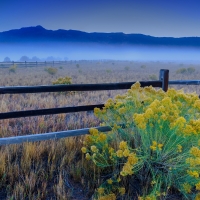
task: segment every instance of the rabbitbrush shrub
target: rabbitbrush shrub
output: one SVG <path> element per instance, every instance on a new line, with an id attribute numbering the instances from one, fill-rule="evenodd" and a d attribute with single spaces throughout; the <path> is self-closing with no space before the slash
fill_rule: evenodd
<path id="1" fill-rule="evenodd" d="M 50 68 L 45 68 L 45 71 L 49 73 L 51 75 L 55 75 L 57 72 L 58 71 L 57 68 L 49 67 Z"/>
<path id="2" fill-rule="evenodd" d="M 67 76 L 65 77 L 61 78 L 63 77 L 61 77 L 51 83 L 53 83 L 53 85 L 62 84 L 72 84 L 72 78 Z"/>
<path id="3" fill-rule="evenodd" d="M 105 107 L 101 110 L 97 108 L 95 110 L 95 115 L 103 121 L 103 125 L 111 126 L 113 130 L 106 134 L 98 132 L 96 129 L 90 129 L 90 134 L 85 139 L 82 150 L 88 162 L 92 162 L 98 167 L 102 169 L 103 175 L 103 181 L 92 197 L 99 200 L 110 199 L 114 200 L 121 196 L 124 199 L 132 199 L 149 200 L 164 199 L 174 193 L 179 193 L 182 199 L 191 199 L 200 200 L 200 179 L 199 175 L 200 171 L 200 101 L 196 94 L 186 94 L 181 90 L 170 89 L 166 92 L 149 87 L 141 88 L 138 82 L 131 87 L 126 94 L 116 96 L 114 100 L 110 99 L 105 103 Z"/>

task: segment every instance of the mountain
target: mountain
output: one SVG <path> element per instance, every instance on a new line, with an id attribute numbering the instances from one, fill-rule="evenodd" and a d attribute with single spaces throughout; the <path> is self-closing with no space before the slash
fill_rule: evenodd
<path id="1" fill-rule="evenodd" d="M 41 26 L 37 26 L 35 27 L 27 27 L 19 29 L 11 30 L 3 32 L 0 32 L 0 43 L 8 44 L 9 43 L 34 43 L 41 42 L 45 43 L 48 42 L 64 43 L 68 42 L 73 43 L 95 43 L 99 44 L 118 45 L 134 45 L 155 46 L 166 46 L 189 47 L 200 47 L 200 37 L 184 37 L 180 38 L 166 37 L 156 37 L 140 34 L 125 34 L 120 32 L 114 33 L 89 33 L 80 31 L 72 30 L 64 30 L 60 29 L 55 31 L 47 30 Z"/>

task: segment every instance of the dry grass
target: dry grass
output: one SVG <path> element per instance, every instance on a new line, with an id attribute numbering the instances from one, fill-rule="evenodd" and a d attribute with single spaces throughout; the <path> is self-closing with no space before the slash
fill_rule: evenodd
<path id="1" fill-rule="evenodd" d="M 0 199 L 79 199 L 88 198 L 93 192 L 96 186 L 101 182 L 100 171 L 93 166 L 88 164 L 83 158 L 80 150 L 82 146 L 83 137 L 70 138 L 31 143 L 26 143 L 19 145 L 9 145 L 0 147 Z M 72 78 L 72 83 L 98 83 L 121 82 L 145 80 L 150 80 L 149 75 L 155 74 L 158 78 L 159 69 L 170 69 L 170 80 L 199 79 L 200 75 L 199 65 L 195 64 L 191 65 L 196 69 L 195 73 L 189 74 L 177 74 L 176 71 L 183 67 L 187 68 L 191 66 L 190 64 L 153 62 L 108 61 L 96 62 L 98 61 L 84 61 L 74 62 L 70 61 L 60 66 L 53 66 L 58 69 L 56 74 L 52 76 L 45 71 L 46 66 L 30 67 L 22 67 L 18 66 L 15 73 L 10 73 L 9 68 L 0 68 L 0 86 L 28 85 L 51 85 L 53 81 L 60 77 L 68 76 Z M 109 98 L 114 97 L 117 93 L 122 93 L 125 91 L 99 91 L 97 92 L 77 92 L 73 94 L 61 93 L 53 93 L 0 95 L 0 112 L 35 109 L 50 108 L 66 106 L 85 105 L 103 103 Z M 81 113 L 52 115 L 4 120 L 0 120 L 0 137 L 4 137 L 66 130 L 97 126 L 100 122 L 94 116 L 91 112 L 83 112 Z M 184 91 L 191 92 L 196 92 L 200 94 L 200 86 L 186 86 Z M 175 86 L 179 89 L 183 86 Z"/>

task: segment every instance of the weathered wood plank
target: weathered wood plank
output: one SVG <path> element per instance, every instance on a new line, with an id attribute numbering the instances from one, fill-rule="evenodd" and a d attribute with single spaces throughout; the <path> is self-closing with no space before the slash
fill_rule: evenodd
<path id="1" fill-rule="evenodd" d="M 22 117 L 38 116 L 43 115 L 57 114 L 66 113 L 78 112 L 85 111 L 90 111 L 94 110 L 95 106 L 97 108 L 103 108 L 104 104 L 99 104 L 97 105 L 90 105 L 82 106 L 66 107 L 56 108 L 44 109 L 34 110 L 20 111 L 8 112 L 4 113 L 0 113 L 0 120 L 3 119 L 17 118 Z"/>
<path id="2" fill-rule="evenodd" d="M 159 80 L 162 81 L 162 88 L 164 92 L 165 90 L 165 93 L 168 89 L 169 74 L 169 70 L 163 69 L 161 69 L 160 72 L 159 76 Z"/>
<path id="3" fill-rule="evenodd" d="M 200 80 L 172 80 L 174 81 L 169 81 L 168 85 L 169 84 L 170 84 L 173 85 L 171 84 L 176 85 L 200 85 Z"/>
<path id="4" fill-rule="evenodd" d="M 45 85 L 41 86 L 18 86 L 4 87 L 0 87 L 0 94 L 12 94 L 29 93 L 33 93 L 50 92 L 54 92 L 73 91 L 90 91 L 107 90 L 111 90 L 128 89 L 136 82 L 125 82 L 123 83 L 114 83 L 94 84 L 81 84 L 61 85 L 57 85 L 49 86 Z M 153 85 L 151 86 L 155 87 L 162 87 L 162 81 L 158 80 L 160 81 L 141 81 L 140 83 L 142 87 Z"/>
<path id="5" fill-rule="evenodd" d="M 0 138 L 0 146 L 4 145 L 13 144 L 19 144 L 25 142 L 33 142 L 46 140 L 55 139 L 65 138 L 68 137 L 77 136 L 89 134 L 89 129 L 91 128 L 84 128 L 86 129 L 81 129 L 65 131 L 57 132 L 53 132 L 41 134 L 35 134 L 22 136 L 10 137 L 4 138 Z M 102 126 L 97 127 L 93 127 L 95 128 L 102 132 L 104 132 L 111 131 L 111 127 L 107 126 Z"/>

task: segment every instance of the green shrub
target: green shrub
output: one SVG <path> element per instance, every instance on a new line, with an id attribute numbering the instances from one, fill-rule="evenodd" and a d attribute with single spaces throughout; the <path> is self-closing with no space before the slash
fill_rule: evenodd
<path id="1" fill-rule="evenodd" d="M 126 71 L 129 71 L 130 69 L 129 65 L 128 67 L 127 65 L 125 68 Z"/>
<path id="2" fill-rule="evenodd" d="M 45 72 L 46 71 L 51 75 L 55 75 L 57 73 L 57 69 L 52 67 L 48 67 L 50 68 L 45 68 Z"/>
<path id="3" fill-rule="evenodd" d="M 108 73 L 111 73 L 111 70 L 110 69 L 106 69 L 107 74 Z"/>
<path id="4" fill-rule="evenodd" d="M 183 74 L 187 72 L 187 69 L 185 68 L 181 68 L 177 70 L 176 73 L 179 74 Z"/>
<path id="5" fill-rule="evenodd" d="M 141 66 L 142 69 L 146 69 L 146 66 L 144 65 Z"/>
<path id="6" fill-rule="evenodd" d="M 190 75 L 190 73 L 194 73 L 195 72 L 195 68 L 193 67 L 189 67 L 188 69 L 187 67 L 187 71 Z"/>
<path id="7" fill-rule="evenodd" d="M 61 77 L 51 83 L 53 83 L 53 85 L 62 84 L 72 84 L 72 80 L 71 77 L 66 76 L 66 77 L 61 78 Z"/>
<path id="8" fill-rule="evenodd" d="M 150 75 L 149 74 L 149 79 L 152 80 L 158 80 L 157 76 L 154 74 Z"/>
<path id="9" fill-rule="evenodd" d="M 125 95 L 117 95 L 114 100 L 110 99 L 106 102 L 102 110 L 97 108 L 94 110 L 97 117 L 104 122 L 101 124 L 112 127 L 112 130 L 106 134 L 100 132 L 96 129 L 90 129 L 90 134 L 86 137 L 81 151 L 85 154 L 85 158 L 94 164 L 103 171 L 104 180 L 94 195 L 94 199 L 116 199 L 125 193 L 125 199 L 134 199 L 136 193 L 139 200 L 149 200 L 164 199 L 170 196 L 173 191 L 179 192 L 182 199 L 199 199 L 200 181 L 199 175 L 200 171 L 200 100 L 196 94 L 186 94 L 181 90 L 169 89 L 166 93 L 160 89 L 157 91 L 151 87 L 141 88 L 139 83 L 135 83 Z M 136 184 L 136 189 L 130 188 Z"/>
<path id="10" fill-rule="evenodd" d="M 9 72 L 16 73 L 17 65 L 12 65 L 14 66 L 9 67 Z"/>

